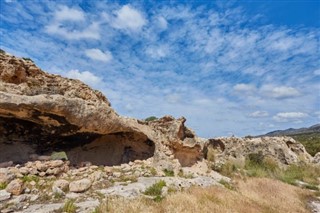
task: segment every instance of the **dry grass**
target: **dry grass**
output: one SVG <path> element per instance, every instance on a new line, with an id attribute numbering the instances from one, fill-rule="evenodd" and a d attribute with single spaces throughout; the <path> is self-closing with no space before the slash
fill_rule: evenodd
<path id="1" fill-rule="evenodd" d="M 293 212 L 300 213 L 309 212 L 306 208 L 304 200 L 309 194 L 307 191 L 275 180 L 264 178 L 248 178 L 247 181 L 239 181 L 236 185 L 236 190 L 229 190 L 221 187 L 215 186 L 207 188 L 203 188 L 195 187 L 185 191 L 171 194 L 160 202 L 156 202 L 142 198 L 131 200 L 120 198 L 116 198 L 109 200 L 108 204 L 103 204 L 95 212 L 120 212 L 124 213 L 128 212 L 132 213 L 139 212 L 169 213 L 184 212 L 199 212 L 204 213 L 208 212 L 225 213 L 272 213 Z"/>

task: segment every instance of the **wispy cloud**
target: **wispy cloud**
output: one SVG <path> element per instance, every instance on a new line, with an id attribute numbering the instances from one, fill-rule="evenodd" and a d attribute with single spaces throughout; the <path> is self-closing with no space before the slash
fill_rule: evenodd
<path id="1" fill-rule="evenodd" d="M 161 116 L 167 114 L 187 117 L 187 124 L 196 130 L 199 135 L 208 137 L 213 136 L 226 135 L 230 132 L 240 135 L 265 133 L 276 128 L 286 128 L 302 121 L 301 125 L 308 126 L 320 121 L 315 112 L 319 111 L 319 71 L 320 67 L 319 38 L 319 30 L 299 25 L 294 27 L 270 23 L 257 14 L 251 16 L 242 7 L 235 7 L 230 4 L 221 6 L 198 5 L 174 3 L 166 4 L 137 2 L 125 5 L 118 3 L 98 1 L 87 1 L 86 4 L 75 1 L 56 2 L 52 1 L 40 2 L 29 2 L 17 1 L 9 4 L 2 4 L 0 33 L 1 39 L 0 44 L 1 48 L 23 56 L 30 57 L 45 70 L 80 79 L 93 86 L 98 85 L 111 102 L 113 106 L 120 114 L 142 118 L 152 115 Z"/>
<path id="2" fill-rule="evenodd" d="M 83 11 L 77 9 L 71 8 L 68 7 L 63 5 L 64 6 L 60 6 L 58 10 L 56 11 L 55 12 L 54 18 L 58 21 L 84 21 L 85 19 L 85 15 Z"/>
<path id="3" fill-rule="evenodd" d="M 275 121 L 280 122 L 298 122 L 302 119 L 307 117 L 308 115 L 308 114 L 301 112 L 280 112 L 282 113 L 277 113 L 273 118 Z"/>
<path id="4" fill-rule="evenodd" d="M 250 112 L 249 117 L 256 118 L 266 117 L 269 116 L 269 113 L 265 111 L 256 111 L 251 113 Z"/>
<path id="5" fill-rule="evenodd" d="M 112 59 L 112 55 L 110 51 L 104 51 L 104 52 L 99 49 L 87 49 L 86 51 L 85 49 L 85 54 L 90 58 L 94 60 L 106 62 L 108 62 Z"/>

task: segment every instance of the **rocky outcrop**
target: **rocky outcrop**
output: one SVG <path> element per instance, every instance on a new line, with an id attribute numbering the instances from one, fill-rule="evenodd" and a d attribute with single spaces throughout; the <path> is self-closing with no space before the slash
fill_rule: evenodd
<path id="1" fill-rule="evenodd" d="M 209 139 L 206 144 L 204 150 L 205 158 L 216 163 L 217 165 L 221 165 L 228 161 L 232 161 L 240 164 L 244 164 L 246 157 L 251 154 L 257 154 L 263 157 L 267 157 L 272 159 L 279 163 L 280 166 L 295 164 L 301 162 L 311 163 L 312 159 L 311 155 L 307 153 L 303 145 L 293 139 L 289 137 L 273 137 L 251 138 L 239 138 L 231 137 L 229 138 L 219 138 Z"/>
<path id="2" fill-rule="evenodd" d="M 183 166 L 193 164 L 202 157 L 201 147 L 194 133 L 184 126 L 185 118 L 178 119 L 168 116 L 152 122 L 145 122 L 134 119 L 121 117 L 112 109 L 109 100 L 100 92 L 92 89 L 78 80 L 64 78 L 60 76 L 47 73 L 38 68 L 31 60 L 19 58 L 0 52 L 0 136 L 0 150 L 3 150 L 0 157 L 0 163 L 12 162 L 16 164 L 27 162 L 33 154 L 44 155 L 49 155 L 54 151 L 65 151 L 72 165 L 77 165 L 88 161 L 97 165 L 115 165 L 139 159 L 143 160 L 154 156 L 155 161 L 159 166 L 163 166 L 162 159 L 177 158 Z"/>
<path id="3" fill-rule="evenodd" d="M 319 165 L 320 167 L 320 152 L 318 152 L 313 158 L 313 163 Z"/>

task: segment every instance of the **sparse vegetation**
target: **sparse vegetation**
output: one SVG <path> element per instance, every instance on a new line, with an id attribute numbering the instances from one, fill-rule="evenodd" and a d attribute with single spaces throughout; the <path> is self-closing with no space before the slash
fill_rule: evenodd
<path id="1" fill-rule="evenodd" d="M 164 172 L 166 176 L 171 177 L 175 176 L 174 175 L 174 171 L 173 170 L 165 169 L 162 171 Z"/>
<path id="2" fill-rule="evenodd" d="M 39 177 L 34 175 L 26 175 L 21 178 L 21 179 L 24 183 L 33 181 L 37 183 L 39 182 Z"/>
<path id="3" fill-rule="evenodd" d="M 7 184 L 5 183 L 0 183 L 0 190 L 2 190 L 6 188 L 7 186 Z"/>
<path id="4" fill-rule="evenodd" d="M 157 172 L 155 168 L 153 166 L 150 170 L 150 171 L 152 175 L 153 176 L 157 175 Z"/>
<path id="5" fill-rule="evenodd" d="M 77 206 L 75 205 L 75 201 L 73 200 L 67 200 L 61 210 L 61 212 L 72 213 L 76 213 Z"/>
<path id="6" fill-rule="evenodd" d="M 33 62 L 33 60 L 29 58 L 25 57 L 23 57 L 24 60 Z"/>
<path id="7" fill-rule="evenodd" d="M 0 53 L 3 54 L 5 54 L 5 51 L 1 49 L 0 48 Z"/>
<path id="8" fill-rule="evenodd" d="M 315 132 L 313 133 L 306 133 L 302 134 L 292 135 L 290 137 L 294 138 L 294 139 L 304 145 L 308 153 L 312 155 L 313 156 L 318 152 L 320 152 L 320 134 L 319 132 Z"/>
<path id="9" fill-rule="evenodd" d="M 146 195 L 157 196 L 161 196 L 162 189 L 165 185 L 166 187 L 166 182 L 162 180 L 160 180 L 160 181 L 147 188 L 144 193 Z"/>
<path id="10" fill-rule="evenodd" d="M 99 206 L 97 212 L 137 212 L 152 212 L 156 213 L 165 212 L 213 212 L 217 213 L 234 212 L 242 213 L 255 212 L 275 213 L 288 212 L 296 212 L 305 213 L 310 212 L 306 207 L 302 199 L 310 196 L 310 192 L 275 180 L 264 178 L 250 178 L 245 181 L 239 180 L 235 186 L 237 190 L 230 190 L 216 186 L 206 188 L 194 187 L 182 192 L 172 193 L 167 196 L 158 202 L 153 202 L 145 198 L 139 198 L 131 200 L 120 198 L 116 198 L 109 200 L 109 204 L 103 203 Z"/>
<path id="11" fill-rule="evenodd" d="M 153 121 L 157 120 L 158 118 L 154 116 L 151 116 L 145 119 L 146 122 Z"/>

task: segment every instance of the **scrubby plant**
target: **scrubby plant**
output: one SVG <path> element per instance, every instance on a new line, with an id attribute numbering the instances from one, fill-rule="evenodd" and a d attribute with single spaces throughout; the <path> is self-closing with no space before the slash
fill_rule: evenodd
<path id="1" fill-rule="evenodd" d="M 2 190 L 6 188 L 7 187 L 7 183 L 0 183 L 0 190 Z"/>
<path id="2" fill-rule="evenodd" d="M 162 171 L 164 172 L 166 176 L 171 177 L 175 176 L 174 175 L 174 171 L 173 170 L 165 169 Z"/>
<path id="3" fill-rule="evenodd" d="M 151 116 L 145 119 L 146 122 L 153 121 L 157 120 L 158 118 L 154 116 Z"/>
<path id="4" fill-rule="evenodd" d="M 33 62 L 33 60 L 29 58 L 25 57 L 22 58 L 26 61 L 30 61 Z"/>
<path id="5" fill-rule="evenodd" d="M 155 183 L 146 189 L 144 193 L 146 195 L 157 196 L 161 196 L 162 190 L 163 187 L 166 186 L 166 182 L 164 180 L 160 180 L 160 181 Z"/>
<path id="6" fill-rule="evenodd" d="M 153 176 L 157 175 L 157 172 L 155 168 L 153 166 L 150 170 L 150 171 L 152 175 Z"/>
<path id="7" fill-rule="evenodd" d="M 75 201 L 73 200 L 67 200 L 61 210 L 63 211 L 61 212 L 72 213 L 76 213 L 77 207 L 75 204 Z"/>
<path id="8" fill-rule="evenodd" d="M 33 181 L 37 183 L 38 183 L 40 179 L 39 178 L 38 176 L 32 175 L 26 175 L 21 178 L 21 179 L 24 183 Z"/>

